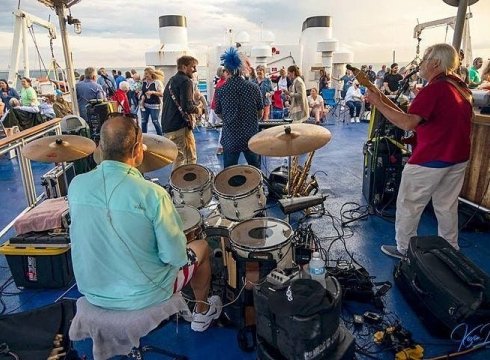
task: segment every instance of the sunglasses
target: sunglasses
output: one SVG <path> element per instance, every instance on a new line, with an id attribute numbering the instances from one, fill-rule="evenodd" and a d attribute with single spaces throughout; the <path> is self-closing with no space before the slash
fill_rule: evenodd
<path id="1" fill-rule="evenodd" d="M 132 125 L 133 123 L 133 128 L 135 132 L 135 137 L 136 141 L 135 142 L 135 146 L 138 142 L 138 137 L 140 133 L 141 130 L 139 126 L 138 118 L 137 114 L 129 113 L 116 112 L 112 112 L 107 115 L 107 119 L 118 117 L 120 117 L 131 120 Z"/>

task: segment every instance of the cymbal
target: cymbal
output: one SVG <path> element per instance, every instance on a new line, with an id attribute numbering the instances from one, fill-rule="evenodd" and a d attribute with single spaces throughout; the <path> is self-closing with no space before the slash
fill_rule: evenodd
<path id="1" fill-rule="evenodd" d="M 40 138 L 33 141 L 24 146 L 21 151 L 24 156 L 29 159 L 41 162 L 45 162 L 49 163 L 54 162 L 64 162 L 77 160 L 85 157 L 93 153 L 96 147 L 95 142 L 88 138 L 75 135 L 54 135 Z"/>
<path id="2" fill-rule="evenodd" d="M 151 134 L 143 134 L 144 154 L 142 164 L 137 168 L 140 172 L 144 173 L 156 170 L 164 167 L 174 162 L 178 154 L 178 149 L 174 142 L 162 136 Z M 97 164 L 102 163 L 102 153 L 99 146 L 94 153 L 94 159 Z"/>
<path id="3" fill-rule="evenodd" d="M 329 142 L 331 138 L 331 132 L 323 127 L 311 124 L 298 123 L 288 125 L 276 126 L 262 131 L 256 134 L 249 140 L 248 145 L 251 151 L 261 155 L 270 156 L 291 156 L 298 155 L 310 152 L 320 148 Z"/>

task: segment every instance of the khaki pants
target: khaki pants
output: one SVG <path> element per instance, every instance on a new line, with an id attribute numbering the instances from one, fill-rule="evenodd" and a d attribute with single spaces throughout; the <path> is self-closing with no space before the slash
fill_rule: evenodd
<path id="1" fill-rule="evenodd" d="M 170 132 L 165 134 L 164 136 L 175 143 L 178 149 L 178 154 L 173 166 L 173 169 L 175 169 L 179 166 L 186 164 L 196 164 L 197 160 L 196 147 L 195 139 L 192 130 L 187 128 L 183 128 L 176 131 Z"/>
<path id="2" fill-rule="evenodd" d="M 406 164 L 403 171 L 400 187 L 397 199 L 396 218 L 395 226 L 397 247 L 398 251 L 405 255 L 411 237 L 417 236 L 417 230 L 420 218 L 424 209 L 431 198 L 438 223 L 438 235 L 442 237 L 458 250 L 458 196 L 462 188 L 467 162 L 444 168 L 430 168 L 417 165 Z"/>

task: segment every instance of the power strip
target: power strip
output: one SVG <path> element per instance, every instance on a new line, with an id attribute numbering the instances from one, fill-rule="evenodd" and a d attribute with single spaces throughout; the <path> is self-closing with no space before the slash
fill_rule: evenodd
<path id="1" fill-rule="evenodd" d="M 282 286 L 286 284 L 290 281 L 298 277 L 299 277 L 299 271 L 295 271 L 290 274 L 291 275 L 286 275 L 285 273 L 280 270 L 275 269 L 270 272 L 267 276 L 267 281 L 273 285 L 278 286 Z"/>

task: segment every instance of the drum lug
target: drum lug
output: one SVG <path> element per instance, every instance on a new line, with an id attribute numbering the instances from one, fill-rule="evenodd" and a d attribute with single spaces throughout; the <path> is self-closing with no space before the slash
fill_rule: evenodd
<path id="1" fill-rule="evenodd" d="M 235 211 L 236 217 L 238 219 L 240 219 L 240 212 L 237 208 Z"/>

